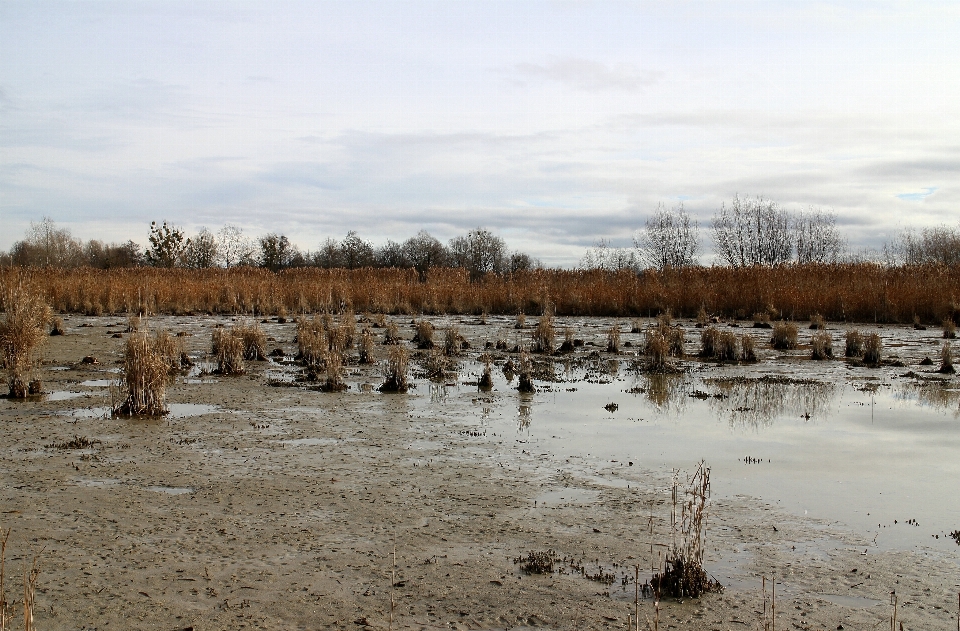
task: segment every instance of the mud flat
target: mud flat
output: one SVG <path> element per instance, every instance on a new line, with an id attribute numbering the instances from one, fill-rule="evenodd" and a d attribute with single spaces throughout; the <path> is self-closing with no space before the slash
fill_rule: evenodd
<path id="1" fill-rule="evenodd" d="M 443 379 L 413 378 L 416 387 L 404 395 L 378 393 L 379 366 L 347 366 L 347 392 L 325 394 L 298 380 L 294 324 L 265 323 L 270 349 L 282 348 L 287 358 L 249 364 L 245 376 L 215 376 L 202 371 L 212 329 L 230 318 L 158 316 L 149 325 L 179 332 L 198 368 L 178 376 L 167 391 L 172 413 L 161 419 L 110 419 L 110 382 L 117 374 L 123 318 L 68 317 L 66 335 L 49 339 L 40 373 L 48 396 L 26 401 L 0 400 L 0 526 L 12 529 L 7 557 L 9 600 L 18 597 L 21 565 L 40 553 L 36 622 L 41 629 L 240 629 L 389 628 L 403 628 L 626 628 L 633 609 L 635 565 L 644 583 L 671 541 L 670 492 L 675 468 L 689 470 L 703 458 L 714 469 L 705 568 L 727 588 L 722 593 L 660 604 L 659 628 L 755 629 L 762 615 L 761 576 L 777 580 L 777 629 L 886 629 L 895 590 L 904 629 L 955 629 L 960 585 L 960 547 L 948 535 L 960 526 L 956 489 L 960 399 L 954 377 L 940 377 L 919 361 L 939 351 L 938 332 L 884 327 L 886 365 L 870 369 L 835 360 L 811 362 L 803 330 L 797 351 L 773 351 L 761 330 L 730 329 L 755 336 L 760 362 L 747 366 L 720 365 L 691 358 L 677 361 L 685 373 L 667 378 L 634 371 L 640 339 L 625 323 L 620 354 L 605 352 L 610 319 L 559 319 L 586 342 L 571 355 L 537 359 L 536 393 L 520 395 L 499 369 L 513 354 L 495 350 L 494 390 L 477 391 L 479 348 L 503 338 L 511 347 L 530 338 L 507 318 L 431 318 L 439 329 L 455 322 L 472 346 Z M 551 574 L 526 575 L 514 559 L 549 549 L 560 559 Z M 699 331 L 684 321 L 689 355 L 697 351 Z M 404 340 L 412 337 L 411 318 L 395 318 Z M 654 619 L 654 602 L 641 600 L 640 619 Z M 830 326 L 840 353 L 845 326 Z M 583 575 L 612 575 L 612 583 Z"/>

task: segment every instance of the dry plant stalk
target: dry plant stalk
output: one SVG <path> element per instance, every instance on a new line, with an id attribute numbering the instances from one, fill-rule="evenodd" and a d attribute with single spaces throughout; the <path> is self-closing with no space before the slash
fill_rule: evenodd
<path id="1" fill-rule="evenodd" d="M 656 591 L 676 598 L 697 597 L 706 592 L 717 591 L 722 589 L 719 583 L 708 575 L 703 569 L 704 537 L 707 503 L 710 492 L 710 470 L 702 460 L 683 490 L 686 498 L 679 498 L 679 482 L 675 480 L 673 491 L 673 504 L 672 521 L 674 538 L 665 560 L 663 571 L 654 575 L 651 582 Z M 679 520 L 677 518 L 677 502 L 682 502 Z"/>
<path id="2" fill-rule="evenodd" d="M 65 334 L 64 324 L 61 317 L 58 316 L 51 319 L 51 325 L 50 336 L 61 336 Z"/>
<path id="3" fill-rule="evenodd" d="M 398 344 L 391 347 L 387 361 L 384 367 L 384 373 L 385 381 L 378 389 L 382 392 L 390 392 L 405 393 L 408 389 L 408 378 L 407 374 L 409 361 L 409 353 L 404 346 Z"/>
<path id="4" fill-rule="evenodd" d="M 774 326 L 771 341 L 773 348 L 780 350 L 789 350 L 796 349 L 798 344 L 798 327 L 793 323 L 779 321 Z"/>
<path id="5" fill-rule="evenodd" d="M 955 370 L 952 360 L 952 353 L 950 343 L 949 341 L 945 341 L 941 350 L 941 364 L 938 372 L 945 374 L 953 374 Z"/>
<path id="6" fill-rule="evenodd" d="M 719 330 L 715 327 L 711 326 L 702 330 L 701 335 L 701 345 L 700 356 L 704 358 L 711 358 L 716 357 L 719 338 Z"/>
<path id="7" fill-rule="evenodd" d="M 25 567 L 23 580 L 24 592 L 23 602 L 24 610 L 24 631 L 36 631 L 34 624 L 35 597 L 36 587 L 39 575 L 39 554 L 33 558 L 33 563 L 29 573 Z"/>
<path id="8" fill-rule="evenodd" d="M 399 344 L 402 342 L 400 338 L 398 326 L 394 321 L 388 321 L 385 326 L 386 329 L 384 337 L 384 345 L 394 345 Z"/>
<path id="9" fill-rule="evenodd" d="M 719 339 L 717 344 L 716 353 L 716 358 L 722 362 L 736 362 L 738 358 L 737 345 L 737 337 L 731 332 L 725 331 L 720 333 Z"/>
<path id="10" fill-rule="evenodd" d="M 868 365 L 876 365 L 880 363 L 882 350 L 882 342 L 878 333 L 872 333 L 867 335 L 864 342 L 863 362 Z"/>
<path id="11" fill-rule="evenodd" d="M 242 340 L 243 348 L 243 359 L 251 361 L 265 361 L 267 357 L 267 352 L 266 347 L 267 341 L 267 337 L 265 332 L 259 323 L 254 322 L 240 323 L 233 329 L 234 335 L 238 336 Z"/>
<path id="12" fill-rule="evenodd" d="M 417 348 L 425 350 L 433 348 L 434 344 L 433 335 L 434 337 L 434 328 L 432 324 L 424 318 L 416 322 L 416 332 L 412 341 L 417 345 Z"/>
<path id="13" fill-rule="evenodd" d="M 321 320 L 316 316 L 310 320 L 302 317 L 297 320 L 297 336 L 298 350 L 297 359 L 303 362 L 307 367 L 322 368 L 325 364 L 328 345 L 325 331 Z"/>
<path id="14" fill-rule="evenodd" d="M 956 327 L 954 321 L 950 318 L 946 318 L 943 322 L 943 339 L 956 339 Z"/>
<path id="15" fill-rule="evenodd" d="M 213 330 L 212 339 L 212 351 L 217 363 L 217 373 L 224 375 L 234 375 L 241 374 L 245 371 L 244 358 L 244 344 L 242 336 L 231 329 L 218 328 Z"/>
<path id="16" fill-rule="evenodd" d="M 698 327 L 706 327 L 710 320 L 709 316 L 704 306 L 702 304 L 697 312 L 696 321 Z"/>
<path id="17" fill-rule="evenodd" d="M 361 364 L 371 364 L 375 363 L 374 352 L 374 342 L 373 335 L 368 328 L 364 328 L 361 332 L 360 336 L 359 351 L 359 360 Z"/>
<path id="18" fill-rule="evenodd" d="M 3 295 L 6 317 L 0 325 L 0 348 L 3 366 L 8 372 L 10 398 L 23 398 L 30 394 L 39 394 L 41 389 L 39 380 L 31 380 L 30 376 L 35 364 L 37 350 L 47 336 L 46 325 L 50 315 L 50 308 L 42 296 L 38 288 L 24 284 L 20 284 L 7 288 Z"/>
<path id="19" fill-rule="evenodd" d="M 532 335 L 532 351 L 545 354 L 552 354 L 554 350 L 555 336 L 555 330 L 553 322 L 553 317 L 549 313 L 542 316 L 538 322 Z"/>
<path id="20" fill-rule="evenodd" d="M 456 325 L 451 325 L 445 330 L 444 341 L 444 351 L 446 355 L 451 357 L 459 355 L 463 347 L 463 343 L 464 339 L 461 335 L 459 329 Z"/>
<path id="21" fill-rule="evenodd" d="M 740 343 L 741 351 L 740 360 L 743 362 L 756 362 L 757 358 L 754 346 L 754 342 L 753 338 L 746 334 L 740 336 Z"/>
<path id="22" fill-rule="evenodd" d="M 525 349 L 521 349 L 519 357 L 518 377 L 519 375 L 518 390 L 524 393 L 531 393 L 535 392 L 532 375 L 533 369 L 533 363 L 529 354 Z"/>
<path id="23" fill-rule="evenodd" d="M 143 415 L 154 416 L 166 414 L 165 392 L 169 371 L 169 363 L 157 346 L 157 337 L 151 338 L 147 330 L 140 330 L 127 337 L 124 347 L 124 370 L 120 385 L 120 393 L 124 398 L 113 406 L 112 414 L 122 416 Z"/>
<path id="24" fill-rule="evenodd" d="M 811 359 L 816 360 L 823 360 L 833 357 L 833 340 L 831 335 L 825 331 L 819 331 L 811 337 Z"/>
<path id="25" fill-rule="evenodd" d="M 861 357 L 864 352 L 864 341 L 863 337 L 859 331 L 854 329 L 847 332 L 845 338 L 845 356 L 850 358 Z"/>
<path id="26" fill-rule="evenodd" d="M 492 367 L 492 357 L 488 354 L 484 353 L 478 358 L 483 364 L 483 371 L 478 383 L 478 388 L 481 390 L 489 390 L 493 388 Z"/>
<path id="27" fill-rule="evenodd" d="M 619 324 L 617 321 L 611 328 L 608 333 L 607 340 L 607 351 L 611 353 L 619 353 L 620 351 L 621 334 Z"/>
<path id="28" fill-rule="evenodd" d="M 423 360 L 423 365 L 427 377 L 431 379 L 443 379 L 448 366 L 449 360 L 443 349 L 438 348 L 434 348 L 427 352 Z"/>
<path id="29" fill-rule="evenodd" d="M 328 355 L 325 368 L 326 376 L 323 386 L 323 390 L 329 392 L 339 392 L 349 388 L 343 379 L 343 355 L 342 351 L 336 350 L 331 350 Z"/>

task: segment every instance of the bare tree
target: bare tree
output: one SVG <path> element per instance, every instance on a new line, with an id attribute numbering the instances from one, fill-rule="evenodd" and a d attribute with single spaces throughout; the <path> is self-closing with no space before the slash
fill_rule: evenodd
<path id="1" fill-rule="evenodd" d="M 343 266 L 349 269 L 355 269 L 374 265 L 374 250 L 372 245 L 368 242 L 361 239 L 355 231 L 349 231 L 345 238 L 340 244 L 341 261 Z"/>
<path id="2" fill-rule="evenodd" d="M 634 243 L 641 261 L 649 267 L 662 270 L 667 268 L 688 266 L 697 264 L 696 256 L 699 248 L 699 228 L 697 222 L 691 220 L 681 204 L 669 210 L 665 209 L 662 204 L 658 205 L 657 211 L 645 222 L 645 226 L 634 235 Z"/>
<path id="3" fill-rule="evenodd" d="M 731 267 L 744 267 L 756 265 L 777 265 L 789 262 L 793 249 L 793 240 L 791 235 L 789 214 L 775 202 L 758 197 L 754 199 L 741 198 L 737 195 L 730 206 L 722 205 L 718 215 L 713 218 L 713 227 L 716 251 L 719 258 Z"/>
<path id="4" fill-rule="evenodd" d="M 11 255 L 14 263 L 20 265 L 31 265 L 57 267 L 72 267 L 82 263 L 83 255 L 81 242 L 73 238 L 69 230 L 65 228 L 58 228 L 55 222 L 49 217 L 43 217 L 40 222 L 31 222 L 30 226 L 23 241 L 16 242 L 11 250 Z"/>
<path id="5" fill-rule="evenodd" d="M 830 264 L 842 262 L 846 251 L 846 241 L 840 234 L 836 226 L 836 214 L 831 211 L 825 211 L 818 208 L 798 213 L 793 220 L 793 233 L 796 252 L 796 261 L 801 264 L 811 263 Z"/>
<path id="6" fill-rule="evenodd" d="M 470 272 L 471 280 L 476 280 L 489 272 L 501 272 L 505 270 L 507 265 L 506 246 L 502 239 L 494 235 L 489 231 L 479 227 L 470 231 L 464 236 L 453 238 L 450 243 L 450 251 L 452 260 L 455 265 L 466 269 Z"/>
<path id="7" fill-rule="evenodd" d="M 932 264 L 953 265 L 960 264 L 960 230 L 941 225 L 933 228 L 926 228 L 917 233 L 912 229 L 905 229 L 891 241 L 884 245 L 884 257 L 889 265 L 911 265 Z"/>
<path id="8" fill-rule="evenodd" d="M 184 250 L 182 257 L 185 266 L 198 269 L 209 268 L 216 265 L 218 256 L 219 245 L 215 236 L 207 228 L 202 227 L 196 235 L 190 239 Z"/>
<path id="9" fill-rule="evenodd" d="M 619 271 L 625 269 L 637 270 L 639 266 L 636 254 L 628 248 L 612 247 L 606 240 L 601 238 L 590 248 L 586 252 L 581 259 L 579 267 L 585 270 Z"/>
<path id="10" fill-rule="evenodd" d="M 450 254 L 441 242 L 426 231 L 421 229 L 417 235 L 406 240 L 403 245 L 404 255 L 417 270 L 421 280 L 425 279 L 427 271 L 432 267 L 440 267 L 449 264 Z"/>
<path id="11" fill-rule="evenodd" d="M 241 228 L 227 223 L 217 234 L 218 252 L 220 261 L 224 267 L 232 267 L 240 265 L 252 265 L 256 248 L 253 242 L 244 235 Z"/>

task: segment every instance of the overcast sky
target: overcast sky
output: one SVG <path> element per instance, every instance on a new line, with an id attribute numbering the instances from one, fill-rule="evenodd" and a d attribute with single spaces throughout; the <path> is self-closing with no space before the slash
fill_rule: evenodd
<path id="1" fill-rule="evenodd" d="M 377 244 L 406 238 L 425 228 L 443 241 L 480 225 L 550 265 L 572 266 L 597 238 L 625 246 L 657 204 L 683 204 L 700 221 L 703 244 L 710 250 L 708 223 L 719 205 L 737 194 L 773 198 L 788 209 L 833 208 L 853 247 L 876 246 L 903 226 L 957 225 L 960 213 L 960 2 L 538 2 L 530 1 L 362 2 L 54 2 L 6 0 L 0 4 L 0 245 L 5 250 L 45 214 L 80 238 L 145 243 L 150 221 L 170 220 L 187 231 L 233 223 L 252 236 L 278 231 L 306 250 L 353 230 Z"/>

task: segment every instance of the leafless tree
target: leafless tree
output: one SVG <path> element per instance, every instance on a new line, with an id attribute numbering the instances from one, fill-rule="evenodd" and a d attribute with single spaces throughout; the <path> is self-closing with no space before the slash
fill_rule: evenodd
<path id="1" fill-rule="evenodd" d="M 953 265 L 960 264 L 960 230 L 941 225 L 936 227 L 923 229 L 918 233 L 911 229 L 906 229 L 890 242 L 884 245 L 884 257 L 889 265 L 911 265 L 932 264 Z"/>
<path id="2" fill-rule="evenodd" d="M 479 227 L 470 231 L 464 236 L 454 238 L 450 242 L 450 253 L 453 264 L 468 270 L 472 280 L 478 279 L 488 272 L 504 272 L 508 263 L 506 246 L 503 240 L 487 230 Z"/>
<path id="3" fill-rule="evenodd" d="M 815 208 L 807 211 L 798 213 L 793 220 L 793 229 L 796 254 L 796 261 L 801 264 L 811 263 L 830 264 L 842 262 L 846 251 L 846 241 L 840 234 L 836 226 L 836 216 L 834 212 Z"/>
<path id="4" fill-rule="evenodd" d="M 182 258 L 186 267 L 201 269 L 215 266 L 217 264 L 219 245 L 215 236 L 207 228 L 202 227 L 196 235 L 190 239 L 184 250 Z"/>
<path id="5" fill-rule="evenodd" d="M 606 240 L 601 238 L 590 248 L 586 252 L 581 259 L 579 267 L 585 270 L 619 271 L 625 269 L 637 270 L 639 266 L 636 253 L 627 248 L 613 247 Z"/>
<path id="6" fill-rule="evenodd" d="M 225 267 L 232 267 L 240 265 L 254 265 L 255 244 L 243 234 L 242 229 L 231 224 L 227 224 L 217 232 L 218 256 L 220 263 Z"/>
<path id="7" fill-rule="evenodd" d="M 758 197 L 754 199 L 741 198 L 738 194 L 729 206 L 723 205 L 713 220 L 716 253 L 721 260 L 732 267 L 744 267 L 756 265 L 777 265 L 789 262 L 793 249 L 789 214 L 775 202 Z"/>
<path id="8" fill-rule="evenodd" d="M 696 221 L 692 221 L 681 204 L 667 211 L 661 203 L 653 215 L 647 219 L 645 225 L 634 237 L 634 243 L 641 261 L 647 266 L 661 270 L 668 268 L 695 265 L 699 244 L 699 228 Z"/>

